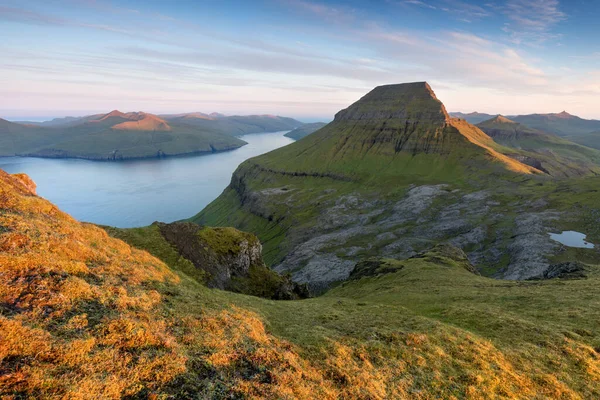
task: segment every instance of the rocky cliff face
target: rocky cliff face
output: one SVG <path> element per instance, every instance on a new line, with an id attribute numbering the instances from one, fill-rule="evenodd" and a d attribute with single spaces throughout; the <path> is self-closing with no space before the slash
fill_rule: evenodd
<path id="1" fill-rule="evenodd" d="M 262 245 L 255 235 L 243 232 L 233 228 L 214 228 L 202 227 L 193 223 L 185 223 L 181 222 L 168 224 L 158 223 L 161 234 L 185 258 L 192 262 L 195 267 L 204 271 L 206 278 L 205 282 L 208 287 L 221 289 L 269 298 L 285 300 L 308 297 L 308 291 L 305 285 L 296 284 L 287 276 L 281 276 L 267 267 L 264 263 L 262 257 Z"/>

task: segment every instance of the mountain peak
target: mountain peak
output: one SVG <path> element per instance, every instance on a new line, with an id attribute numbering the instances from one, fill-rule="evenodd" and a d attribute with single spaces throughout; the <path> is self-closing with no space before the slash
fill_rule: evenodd
<path id="1" fill-rule="evenodd" d="M 395 84 L 380 86 L 375 88 L 349 107 L 336 114 L 335 120 L 371 120 L 404 119 L 412 121 L 447 122 L 450 118 L 444 106 L 437 98 L 432 89 L 427 82 L 412 82 L 414 83 Z"/>
<path id="2" fill-rule="evenodd" d="M 494 122 L 501 123 L 515 124 L 516 122 L 513 121 L 501 115 L 498 115 L 498 116 L 494 118 Z"/>
<path id="3" fill-rule="evenodd" d="M 140 112 L 136 113 L 132 113 L 126 114 L 130 120 L 125 122 L 120 123 L 112 127 L 113 130 L 123 130 L 146 131 L 169 131 L 172 129 L 165 120 L 155 115 Z"/>
<path id="4" fill-rule="evenodd" d="M 565 111 L 559 112 L 561 113 L 556 114 L 557 117 L 562 118 L 571 118 L 575 117 L 571 114 Z"/>
<path id="5" fill-rule="evenodd" d="M 121 111 L 115 109 L 104 116 L 103 118 L 116 117 L 124 117 L 125 115 L 124 113 L 120 112 Z"/>

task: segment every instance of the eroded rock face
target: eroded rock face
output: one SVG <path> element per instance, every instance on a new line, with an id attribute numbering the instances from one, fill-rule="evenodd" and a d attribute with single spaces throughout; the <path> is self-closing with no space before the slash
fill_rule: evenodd
<path id="1" fill-rule="evenodd" d="M 180 254 L 206 273 L 206 283 L 208 287 L 282 300 L 302 298 L 308 297 L 308 290 L 305 285 L 299 285 L 292 281 L 290 277 L 280 275 L 268 268 L 264 263 L 262 257 L 262 245 L 255 235 L 232 228 L 216 228 L 202 227 L 193 223 L 177 222 L 169 224 L 158 223 L 160 231 L 164 238 L 177 249 Z"/>
<path id="2" fill-rule="evenodd" d="M 516 201 L 509 207 L 520 217 L 512 218 L 505 215 L 506 205 L 494 200 L 494 191 L 482 190 L 466 193 L 441 184 L 414 186 L 410 187 L 402 198 L 391 202 L 354 193 L 338 197 L 325 207 L 317 223 L 305 231 L 299 230 L 288 234 L 291 251 L 273 268 L 280 273 L 290 272 L 295 281 L 308 283 L 313 291 L 318 292 L 328 287 L 331 283 L 348 279 L 358 261 L 375 256 L 384 258 L 401 259 L 417 256 L 438 243 L 446 243 L 463 250 L 470 264 L 479 270 L 496 267 L 493 277 L 514 280 L 528 279 L 541 275 L 550 265 L 549 257 L 559 250 L 557 245 L 548 239 L 547 233 L 561 213 L 554 210 L 549 210 L 545 202 Z"/>
<path id="3" fill-rule="evenodd" d="M 545 279 L 561 278 L 564 279 L 582 279 L 587 277 L 585 265 L 581 263 L 577 262 L 562 262 L 564 263 L 553 264 L 543 273 L 542 277 Z"/>

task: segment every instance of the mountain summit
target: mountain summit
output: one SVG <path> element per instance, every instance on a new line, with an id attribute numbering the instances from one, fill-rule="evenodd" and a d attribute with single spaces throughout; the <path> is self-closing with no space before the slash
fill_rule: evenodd
<path id="1" fill-rule="evenodd" d="M 469 223 L 456 220 L 465 206 L 467 213 L 487 213 L 490 209 L 482 196 L 461 198 L 464 188 L 484 188 L 491 182 L 522 180 L 522 175 L 544 174 L 523 152 L 500 146 L 478 128 L 461 119 L 449 117 L 444 106 L 426 82 L 379 86 L 353 104 L 336 114 L 334 121 L 299 141 L 243 163 L 236 171 L 228 189 L 191 221 L 212 226 L 232 226 L 258 234 L 264 245 L 265 260 L 279 272 L 291 272 L 296 281 L 309 283 L 316 290 L 346 277 L 354 265 L 351 260 L 357 251 L 397 256 L 410 255 L 425 248 L 431 241 L 442 238 L 477 244 L 474 248 L 483 248 L 484 233 L 468 225 L 481 216 L 474 217 Z M 496 248 L 479 250 L 477 257 L 495 257 L 504 251 L 506 242 L 497 242 Z M 456 202 L 455 209 L 428 211 L 434 199 L 440 197 L 446 205 Z M 445 188 L 451 185 L 463 188 L 455 193 Z M 463 233 L 470 236 L 457 239 Z"/>
<path id="2" fill-rule="evenodd" d="M 371 175 L 375 172 L 382 173 L 382 169 L 393 176 L 431 174 L 431 169 L 443 169 L 445 174 L 449 167 L 460 169 L 471 166 L 479 162 L 522 173 L 534 173 L 538 171 L 500 153 L 492 139 L 480 130 L 462 120 L 450 117 L 443 104 L 426 82 L 411 83 L 379 86 L 345 109 L 336 114 L 334 121 L 310 136 L 307 140 L 287 146 L 262 159 L 267 163 L 291 171 L 302 169 L 346 176 Z M 431 158 L 431 162 L 425 162 L 424 158 Z"/>
<path id="3" fill-rule="evenodd" d="M 438 100 L 434 92 L 427 82 L 417 82 L 413 83 L 387 85 L 377 87 L 349 107 L 337 113 L 334 121 L 351 120 L 378 120 L 401 119 L 416 122 L 448 122 L 450 118 L 442 102 Z"/>

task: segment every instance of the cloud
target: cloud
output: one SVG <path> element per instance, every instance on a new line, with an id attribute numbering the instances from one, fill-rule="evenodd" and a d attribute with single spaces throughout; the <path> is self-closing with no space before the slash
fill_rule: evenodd
<path id="1" fill-rule="evenodd" d="M 509 21 L 505 26 L 504 31 L 510 34 L 513 42 L 517 44 L 527 44 L 538 45 L 552 39 L 556 39 L 562 36 L 552 31 L 556 24 L 566 19 L 567 15 L 559 9 L 560 4 L 558 0 L 509 0 L 504 7 L 504 12 Z"/>
<path id="2" fill-rule="evenodd" d="M 479 19 L 491 16 L 491 12 L 486 8 L 491 5 L 487 4 L 479 5 L 466 2 L 459 0 L 442 0 L 442 10 L 453 14 L 458 15 L 462 18 L 468 17 L 466 18 Z"/>
<path id="3" fill-rule="evenodd" d="M 400 2 L 401 4 L 417 6 L 434 10 L 438 8 L 424 1 L 418 0 L 404 0 Z"/>
<path id="4" fill-rule="evenodd" d="M 301 0 L 287 0 L 287 3 L 293 7 L 302 11 L 307 12 L 319 18 L 328 22 L 332 22 L 338 24 L 343 24 L 353 22 L 356 17 L 353 10 L 342 7 L 332 7 L 328 5 L 316 2 Z"/>

